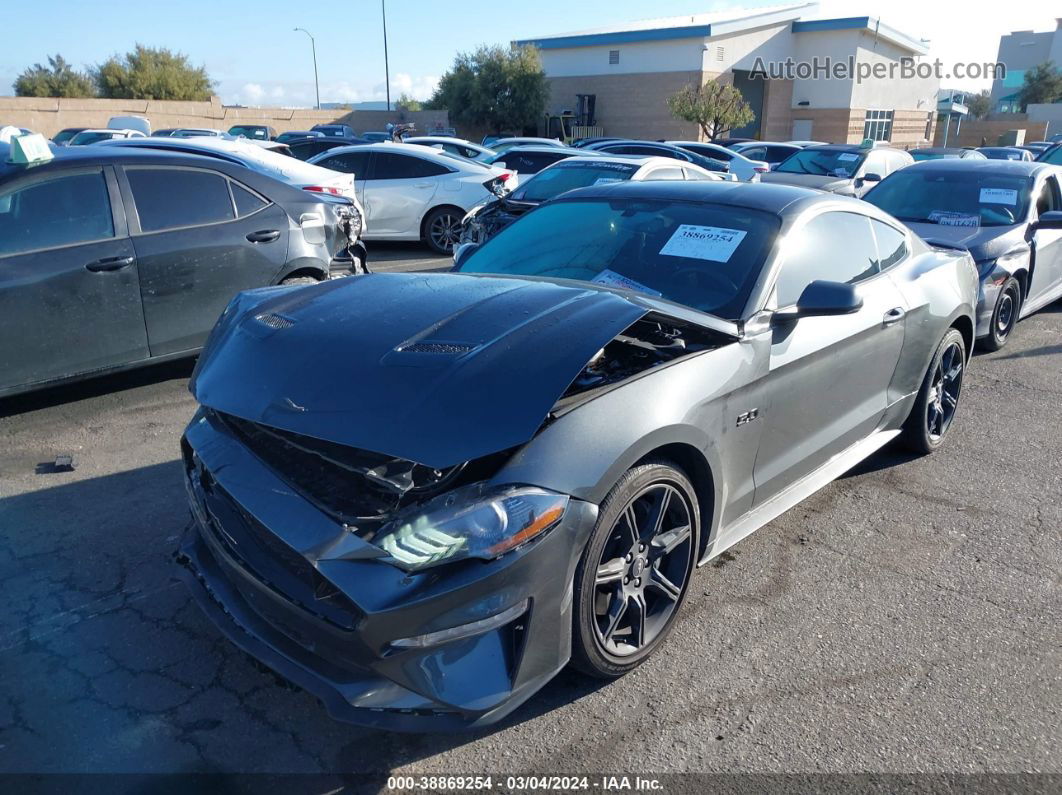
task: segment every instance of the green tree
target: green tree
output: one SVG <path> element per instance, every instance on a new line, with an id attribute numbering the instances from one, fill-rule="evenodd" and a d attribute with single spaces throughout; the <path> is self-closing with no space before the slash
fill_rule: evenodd
<path id="1" fill-rule="evenodd" d="M 77 71 L 58 54 L 48 57 L 48 66 L 37 63 L 23 71 L 15 80 L 14 89 L 16 96 L 31 97 L 90 97 L 96 94 L 93 82 L 87 74 Z"/>
<path id="2" fill-rule="evenodd" d="M 1019 100 L 1022 112 L 1026 111 L 1028 105 L 1044 103 L 1049 104 L 1062 100 L 1062 75 L 1051 60 L 1041 63 L 1032 69 L 1025 72 L 1022 86 L 1019 92 Z"/>
<path id="3" fill-rule="evenodd" d="M 458 54 L 452 68 L 442 78 L 426 108 L 449 110 L 450 119 L 460 124 L 483 126 L 496 133 L 506 129 L 521 129 L 538 124 L 544 112 L 549 90 L 537 49 L 529 46 L 513 48 L 483 46 L 470 54 Z"/>
<path id="4" fill-rule="evenodd" d="M 414 98 L 404 93 L 400 95 L 395 104 L 397 109 L 407 111 L 417 111 L 422 110 L 422 103 Z"/>
<path id="5" fill-rule="evenodd" d="M 713 140 L 721 134 L 735 127 L 740 127 L 752 121 L 755 117 L 753 110 L 743 97 L 739 90 L 731 85 L 711 80 L 699 86 L 690 83 L 675 94 L 665 98 L 670 112 L 677 118 L 697 124 L 708 140 Z"/>
<path id="6" fill-rule="evenodd" d="M 966 104 L 968 108 L 970 117 L 976 119 L 981 119 L 988 115 L 991 111 L 990 91 L 986 89 L 977 94 L 973 94 L 966 97 Z"/>
<path id="7" fill-rule="evenodd" d="M 209 100 L 214 85 L 204 67 L 193 67 L 184 54 L 172 52 L 165 48 L 150 48 L 137 44 L 135 50 L 122 56 L 115 55 L 94 69 L 93 74 L 100 96 L 108 98 L 129 99 L 183 100 Z"/>

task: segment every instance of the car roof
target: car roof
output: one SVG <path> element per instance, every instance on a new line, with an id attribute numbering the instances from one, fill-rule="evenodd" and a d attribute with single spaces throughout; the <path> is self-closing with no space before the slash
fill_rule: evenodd
<path id="1" fill-rule="evenodd" d="M 978 173 L 988 173 L 1009 176 L 1035 176 L 1043 171 L 1047 171 L 1056 168 L 1044 162 L 1010 160 L 976 159 L 949 158 L 945 159 L 920 161 L 906 167 L 904 171 L 911 169 L 921 172 L 950 172 L 959 171 L 963 172 L 974 171 Z"/>
<path id="2" fill-rule="evenodd" d="M 397 152 L 435 160 L 443 164 L 466 163 L 477 165 L 483 165 L 475 161 L 463 158 L 458 158 L 421 145 L 385 141 L 349 145 L 328 150 L 329 154 L 333 155 L 351 151 Z"/>
<path id="3" fill-rule="evenodd" d="M 498 154 L 497 157 L 504 157 L 510 153 L 517 152 L 554 154 L 558 151 L 569 151 L 578 152 L 584 155 L 588 153 L 580 149 L 576 148 L 549 146 L 547 145 L 535 144 L 533 145 L 523 145 L 511 147 L 504 152 Z M 590 150 L 591 153 L 596 150 Z"/>
<path id="4" fill-rule="evenodd" d="M 542 143 L 548 145 L 564 146 L 559 140 L 542 137 L 526 136 L 514 136 L 503 138 L 495 139 L 492 143 L 496 144 L 517 141 L 522 141 L 538 143 Z"/>
<path id="5" fill-rule="evenodd" d="M 20 173 L 39 170 L 43 172 L 53 169 L 64 169 L 69 167 L 106 165 L 114 163 L 176 165 L 195 165 L 214 168 L 219 164 L 231 166 L 232 164 L 205 156 L 147 148 L 103 146 L 82 146 L 80 147 L 57 147 L 52 150 L 54 157 L 50 160 L 28 164 L 14 164 L 0 161 L 0 179 L 6 179 Z"/>
<path id="6" fill-rule="evenodd" d="M 577 189 L 563 195 L 562 199 L 575 198 L 624 198 L 672 201 L 695 201 L 725 204 L 768 212 L 780 215 L 795 202 L 818 199 L 837 200 L 841 198 L 820 191 L 777 183 L 753 183 L 719 180 L 690 181 L 668 180 L 648 180 L 644 181 L 626 181 Z M 852 200 L 862 205 L 860 200 Z"/>
<path id="7" fill-rule="evenodd" d="M 413 141 L 431 141 L 444 142 L 470 146 L 476 148 L 482 149 L 487 148 L 480 144 L 456 137 L 452 136 L 434 135 L 423 135 L 421 136 L 410 136 L 403 139 L 404 142 Z"/>
<path id="8" fill-rule="evenodd" d="M 912 153 L 916 152 L 936 154 L 961 154 L 966 149 L 958 147 L 918 147 L 910 150 Z"/>

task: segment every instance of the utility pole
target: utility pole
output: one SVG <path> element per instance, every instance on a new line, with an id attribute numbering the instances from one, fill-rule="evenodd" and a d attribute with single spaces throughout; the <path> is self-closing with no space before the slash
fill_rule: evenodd
<path id="1" fill-rule="evenodd" d="M 296 32 L 301 31 L 310 37 L 313 57 L 315 80 L 316 107 L 319 111 L 321 109 L 319 89 L 318 74 L 316 59 L 315 44 L 314 37 L 305 28 L 298 27 L 293 30 Z"/>
<path id="2" fill-rule="evenodd" d="M 386 13 L 386 0 L 381 0 L 381 6 L 383 25 L 383 39 L 385 59 L 385 86 L 387 106 L 387 111 L 391 110 L 389 83 L 389 68 L 387 38 Z"/>

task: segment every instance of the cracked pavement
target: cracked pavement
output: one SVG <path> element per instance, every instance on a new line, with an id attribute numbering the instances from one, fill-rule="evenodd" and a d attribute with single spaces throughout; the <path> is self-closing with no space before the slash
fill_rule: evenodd
<path id="1" fill-rule="evenodd" d="M 365 730 L 332 721 L 313 697 L 285 683 L 224 640 L 176 580 L 171 554 L 187 518 L 177 439 L 194 406 L 185 386 L 191 364 L 169 364 L 0 402 L 0 772 L 270 773 L 399 774 L 755 772 L 1062 772 L 1062 602 L 1060 595 L 1062 504 L 1062 303 L 1020 324 L 1009 346 L 997 354 L 976 356 L 966 378 L 960 414 L 944 451 L 915 460 L 889 447 L 699 571 L 678 625 L 661 653 L 620 681 L 603 685 L 567 671 L 497 728 L 466 735 L 402 735 Z M 413 246 L 389 246 L 373 264 L 380 269 L 445 266 Z M 74 454 L 75 471 L 36 475 L 36 467 L 60 454 Z"/>

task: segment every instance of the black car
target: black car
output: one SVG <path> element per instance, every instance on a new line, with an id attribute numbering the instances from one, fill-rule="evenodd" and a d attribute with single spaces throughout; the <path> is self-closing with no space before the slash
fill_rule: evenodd
<path id="1" fill-rule="evenodd" d="M 369 143 L 365 139 L 359 138 L 346 139 L 342 138 L 315 137 L 317 136 L 286 141 L 290 155 L 302 161 L 306 161 L 317 155 L 336 147 Z"/>
<path id="2" fill-rule="evenodd" d="M 589 150 L 613 154 L 625 154 L 645 156 L 662 156 L 693 163 L 711 171 L 729 173 L 729 164 L 721 160 L 700 155 L 680 147 L 668 143 L 636 140 L 619 140 L 617 141 L 604 141 L 584 147 Z"/>
<path id="3" fill-rule="evenodd" d="M 196 353 L 227 303 L 239 291 L 257 287 L 325 280 L 333 259 L 345 252 L 348 242 L 345 206 L 287 185 L 259 173 L 215 159 L 150 150 L 91 147 L 56 148 L 51 159 L 27 165 L 7 163 L 6 147 L 0 147 L 0 396 L 27 391 L 50 384 Z"/>
<path id="4" fill-rule="evenodd" d="M 486 162 L 491 165 L 507 168 L 517 172 L 523 177 L 537 174 L 545 168 L 567 158 L 579 155 L 592 154 L 592 150 L 580 151 L 573 148 L 549 146 L 534 146 L 530 145 L 510 148 L 496 155 Z"/>
<path id="5" fill-rule="evenodd" d="M 976 149 L 987 158 L 993 160 L 1009 160 L 1022 162 L 1035 160 L 1034 155 L 1029 151 L 1020 147 L 1000 146 L 987 146 Z"/>

